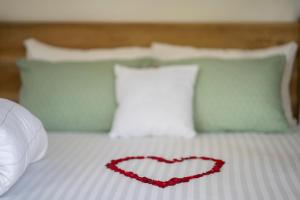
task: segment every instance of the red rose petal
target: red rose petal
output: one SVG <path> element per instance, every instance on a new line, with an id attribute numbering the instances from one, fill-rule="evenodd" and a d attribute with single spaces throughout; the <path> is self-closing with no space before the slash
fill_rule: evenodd
<path id="1" fill-rule="evenodd" d="M 131 157 L 127 157 L 116 159 L 117 160 L 112 160 L 104 166 L 108 167 L 107 168 L 124 175 L 130 178 L 135 179 L 141 182 L 151 184 L 158 187 L 164 188 L 169 186 L 173 186 L 177 184 L 185 182 L 189 182 L 190 180 L 200 178 L 204 176 L 211 175 L 211 174 L 220 172 L 225 162 L 221 160 L 207 157 L 199 157 L 193 156 L 170 160 L 168 160 L 162 157 L 152 156 L 129 156 Z M 185 161 L 186 160 L 192 160 L 197 159 L 206 161 L 210 161 L 214 162 L 214 165 L 209 171 L 196 174 L 195 175 L 178 178 L 179 177 L 174 177 L 166 181 L 154 180 L 147 177 L 141 177 L 135 173 L 130 171 L 127 171 L 122 169 L 117 166 L 119 163 L 124 162 L 131 160 L 140 160 L 142 159 L 150 159 L 155 160 L 158 162 L 166 163 L 168 164 L 172 164 Z"/>

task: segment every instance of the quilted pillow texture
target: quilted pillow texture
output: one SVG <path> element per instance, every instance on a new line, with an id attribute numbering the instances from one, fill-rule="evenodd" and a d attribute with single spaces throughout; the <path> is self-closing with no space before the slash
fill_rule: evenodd
<path id="1" fill-rule="evenodd" d="M 157 65 L 192 64 L 198 64 L 200 72 L 196 83 L 194 105 L 194 113 L 195 127 L 198 132 L 240 131 L 245 132 L 286 132 L 290 131 L 290 127 L 283 110 L 280 90 L 283 70 L 285 63 L 285 57 L 279 55 L 265 58 L 253 59 L 228 59 L 200 58 L 171 61 L 157 61 Z"/>
<path id="2" fill-rule="evenodd" d="M 44 157 L 47 150 L 48 142 L 46 131 L 45 131 L 41 122 L 28 111 L 21 106 L 15 103 L 5 99 L 0 99 L 0 195 L 4 194 L 7 190 L 13 186 L 25 171 L 29 164 L 37 161 Z"/>
<path id="3" fill-rule="evenodd" d="M 38 117 L 43 123 L 46 129 L 52 131 L 77 131 L 100 132 L 106 132 L 110 130 L 116 106 L 115 93 L 115 81 L 113 68 L 118 62 L 133 67 L 142 67 L 150 65 L 151 60 L 146 58 L 145 59 L 127 60 L 111 60 L 88 62 L 53 62 L 30 60 L 22 59 L 17 62 L 21 72 L 22 87 L 20 97 L 20 103 Z"/>

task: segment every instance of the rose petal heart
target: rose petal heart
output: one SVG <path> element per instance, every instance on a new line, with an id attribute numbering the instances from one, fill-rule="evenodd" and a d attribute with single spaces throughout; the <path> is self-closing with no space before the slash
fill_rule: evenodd
<path id="1" fill-rule="evenodd" d="M 135 179 L 141 182 L 151 184 L 158 187 L 163 188 L 185 182 L 188 182 L 193 179 L 197 179 L 202 177 L 205 176 L 220 172 L 222 167 L 225 163 L 224 161 L 217 159 L 202 156 L 200 157 L 193 156 L 176 159 L 169 160 L 162 157 L 152 156 L 129 156 L 131 157 L 126 157 L 117 159 L 115 160 L 111 160 L 110 163 L 105 164 L 107 168 L 119 173 L 130 178 Z M 117 166 L 119 163 L 124 162 L 131 160 L 142 160 L 145 159 L 150 159 L 155 160 L 155 161 L 164 163 L 169 164 L 179 163 L 188 160 L 193 160 L 197 159 L 201 160 L 214 162 L 214 164 L 211 169 L 205 172 L 202 172 L 194 175 L 182 177 L 173 177 L 166 181 L 154 180 L 147 177 L 142 177 L 137 174 L 133 172 L 122 169 Z"/>

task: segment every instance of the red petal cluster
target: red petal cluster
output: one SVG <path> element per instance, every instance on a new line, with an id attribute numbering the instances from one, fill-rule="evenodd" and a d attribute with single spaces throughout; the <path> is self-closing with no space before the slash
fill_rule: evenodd
<path id="1" fill-rule="evenodd" d="M 162 157 L 152 156 L 130 156 L 128 157 L 120 158 L 115 160 L 111 160 L 111 162 L 106 164 L 106 167 L 114 171 L 124 175 L 130 178 L 135 179 L 141 182 L 151 184 L 158 187 L 163 188 L 185 182 L 189 182 L 190 180 L 199 178 L 215 173 L 220 172 L 221 169 L 225 162 L 221 160 L 207 157 L 199 157 L 193 156 L 176 159 L 169 160 Z M 154 180 L 147 177 L 141 177 L 137 174 L 133 172 L 129 171 L 126 171 L 122 169 L 117 166 L 119 163 L 124 162 L 131 160 L 141 160 L 143 159 L 150 159 L 155 160 L 159 162 L 170 164 L 172 164 L 182 162 L 188 160 L 192 160 L 196 159 L 208 161 L 211 161 L 215 163 L 213 167 L 210 170 L 203 173 L 199 173 L 191 176 L 182 177 L 178 178 L 179 177 L 174 177 L 166 181 Z"/>

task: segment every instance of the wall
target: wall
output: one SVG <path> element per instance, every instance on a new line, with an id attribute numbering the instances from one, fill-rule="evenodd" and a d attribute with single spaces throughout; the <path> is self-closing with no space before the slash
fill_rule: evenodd
<path id="1" fill-rule="evenodd" d="M 257 21 L 296 21 L 300 14 L 300 0 L 0 0 L 0 21 L 138 21 L 151 22 L 162 21 L 171 22 L 176 21 L 187 22 L 216 22 Z"/>

